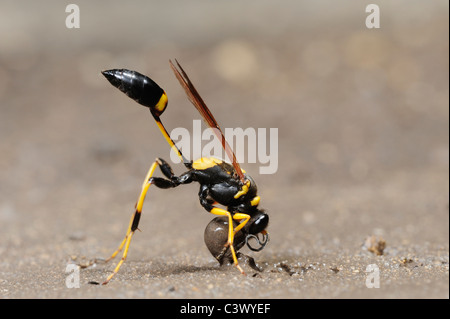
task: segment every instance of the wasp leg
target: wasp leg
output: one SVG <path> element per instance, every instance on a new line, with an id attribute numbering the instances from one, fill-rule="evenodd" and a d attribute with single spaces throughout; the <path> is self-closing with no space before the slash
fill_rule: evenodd
<path id="1" fill-rule="evenodd" d="M 121 259 L 115 268 L 112 274 L 108 276 L 103 285 L 107 284 L 119 270 L 126 258 L 131 240 L 134 233 L 138 228 L 139 223 L 145 198 L 149 188 L 152 184 L 160 188 L 172 188 L 182 184 L 190 183 L 192 180 L 189 172 L 185 173 L 179 177 L 174 175 L 169 165 L 162 159 L 158 158 L 151 166 L 143 183 L 141 192 L 135 206 L 135 212 L 132 216 L 125 237 L 117 249 L 106 261 L 107 262 L 116 257 L 117 254 L 125 247 Z M 157 177 L 152 177 L 157 166 L 159 166 L 165 176 L 170 178 L 170 180 Z"/>
<path id="2" fill-rule="evenodd" d="M 216 207 L 214 207 L 211 211 L 212 214 L 228 216 L 229 220 L 229 226 L 228 241 L 224 248 L 223 254 L 225 252 L 227 247 L 230 247 L 233 259 L 235 265 L 241 273 L 241 274 L 246 275 L 244 271 L 238 263 L 237 256 L 236 252 L 234 248 L 234 237 L 237 232 L 244 227 L 250 218 L 250 216 L 246 214 L 237 213 L 232 216 L 230 212 Z M 239 220 L 245 219 L 237 227 L 233 229 L 233 224 L 232 219 Z"/>
<path id="3" fill-rule="evenodd" d="M 233 229 L 233 239 L 234 241 L 234 237 L 237 233 L 240 230 L 244 227 L 251 217 L 250 215 L 241 213 L 236 213 L 231 217 L 235 220 L 242 220 L 237 227 Z M 228 247 L 230 246 L 229 242 L 227 242 L 227 244 L 223 247 L 222 251 L 215 257 L 220 263 L 220 260 L 226 252 Z M 242 268 L 238 267 L 239 271 L 240 270 Z M 234 250 L 234 245 L 233 248 Z M 237 253 L 236 256 L 237 258 Z"/>
<path id="4" fill-rule="evenodd" d="M 234 263 L 234 264 L 243 275 L 246 275 L 243 269 L 239 266 L 233 243 L 234 241 L 234 236 L 235 232 L 233 228 L 233 217 L 231 213 L 223 209 L 217 207 L 213 207 L 210 212 L 211 213 L 217 215 L 227 216 L 229 220 L 229 224 L 228 239 L 227 243 L 225 247 L 230 247 Z"/>
<path id="5" fill-rule="evenodd" d="M 236 220 L 242 220 L 238 226 L 234 229 L 234 234 L 235 234 L 245 226 L 251 217 L 250 215 L 242 213 L 236 213 L 233 215 L 233 219 Z"/>
<path id="6" fill-rule="evenodd" d="M 234 238 L 233 219 L 232 215 L 229 211 L 213 206 L 213 201 L 207 197 L 209 192 L 207 185 L 201 185 L 199 193 L 199 197 L 201 205 L 209 212 L 216 215 L 227 216 L 229 220 L 229 224 L 228 239 L 227 243 L 224 248 L 229 247 L 232 253 L 233 260 L 235 265 L 241 273 L 245 275 L 245 273 L 238 263 L 235 250 L 233 244 Z"/>

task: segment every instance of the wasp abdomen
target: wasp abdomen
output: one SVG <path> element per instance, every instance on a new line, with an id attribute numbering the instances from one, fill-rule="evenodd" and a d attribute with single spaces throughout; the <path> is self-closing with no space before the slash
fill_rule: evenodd
<path id="1" fill-rule="evenodd" d="M 143 106 L 149 107 L 153 114 L 160 116 L 163 112 L 167 104 L 167 98 L 165 92 L 161 87 L 148 77 L 138 72 L 125 69 L 113 69 L 104 71 L 102 73 L 112 85 Z"/>

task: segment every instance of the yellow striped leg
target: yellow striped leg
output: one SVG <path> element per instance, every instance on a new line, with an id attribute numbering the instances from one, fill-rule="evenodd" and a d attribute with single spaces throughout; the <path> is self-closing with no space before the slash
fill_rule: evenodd
<path id="1" fill-rule="evenodd" d="M 103 283 L 103 285 L 107 284 L 119 270 L 126 258 L 128 252 L 131 239 L 137 227 L 141 214 L 145 198 L 149 188 L 151 184 L 150 185 L 149 181 L 158 165 L 158 159 L 151 166 L 143 183 L 141 192 L 137 202 L 135 206 L 136 210 L 131 219 L 126 233 L 125 237 L 121 243 L 118 248 L 106 261 L 107 262 L 115 258 L 118 253 L 125 247 L 123 254 L 121 259 L 115 268 L 112 274 L 108 276 L 106 280 Z"/>
<path id="2" fill-rule="evenodd" d="M 243 269 L 239 266 L 235 250 L 233 245 L 235 233 L 244 227 L 250 218 L 248 214 L 237 213 L 232 216 L 230 212 L 220 208 L 215 207 L 209 212 L 216 215 L 228 216 L 229 222 L 229 226 L 228 239 L 227 243 L 225 247 L 229 246 L 233 257 L 234 264 L 243 275 L 246 275 Z M 233 219 L 240 220 L 244 219 L 244 221 L 239 224 L 234 230 L 233 228 Z"/>

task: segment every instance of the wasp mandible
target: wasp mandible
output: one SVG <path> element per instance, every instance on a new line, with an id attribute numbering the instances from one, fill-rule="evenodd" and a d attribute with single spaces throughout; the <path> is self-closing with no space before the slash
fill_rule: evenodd
<path id="1" fill-rule="evenodd" d="M 216 135 L 232 164 L 227 163 L 217 158 L 204 157 L 194 161 L 186 159 L 173 141 L 160 119 L 168 104 L 168 99 L 164 90 L 150 78 L 135 71 L 124 69 L 114 69 L 101 72 L 112 85 L 143 106 L 148 107 L 158 127 L 171 147 L 182 160 L 188 171 L 177 177 L 167 162 L 158 157 L 152 164 L 146 176 L 124 239 L 116 250 L 106 261 L 113 259 L 123 249 L 122 257 L 113 271 L 102 284 L 107 284 L 119 270 L 126 258 L 132 237 L 138 227 L 145 198 L 151 185 L 164 189 L 172 188 L 193 182 L 197 182 L 201 185 L 198 194 L 201 206 L 209 213 L 227 218 L 228 222 L 221 221 L 222 225 L 228 224 L 227 240 L 222 249 L 217 249 L 213 231 L 209 227 L 205 233 L 205 240 L 210 251 L 221 264 L 224 257 L 230 250 L 233 262 L 241 273 L 245 275 L 244 271 L 240 266 L 235 252 L 246 243 L 251 250 L 258 251 L 265 247 L 269 238 L 267 230 L 269 216 L 265 211 L 258 208 L 260 200 L 255 181 L 245 171 L 241 169 L 231 148 L 228 144 L 217 122 L 179 63 L 175 60 L 177 67 L 169 60 L 170 66 L 190 100 Z M 158 166 L 165 177 L 154 177 L 154 172 Z M 260 247 L 255 248 L 249 244 L 249 239 L 254 239 Z M 235 249 L 235 237 L 239 239 Z M 217 203 L 226 208 L 216 207 Z M 261 241 L 258 234 L 262 235 Z"/>

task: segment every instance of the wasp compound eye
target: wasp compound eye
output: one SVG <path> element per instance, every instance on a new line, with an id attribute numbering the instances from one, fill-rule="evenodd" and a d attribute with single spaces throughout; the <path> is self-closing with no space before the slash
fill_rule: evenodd
<path id="1" fill-rule="evenodd" d="M 249 233 L 254 235 L 259 233 L 263 231 L 267 228 L 269 221 L 269 217 L 266 213 L 262 212 L 260 212 L 249 220 Z"/>
<path id="2" fill-rule="evenodd" d="M 230 249 L 226 246 L 228 238 L 229 222 L 227 217 L 216 217 L 206 226 L 204 234 L 204 240 L 207 247 L 211 254 L 218 260 L 221 265 L 225 262 L 233 262 L 233 258 Z M 236 252 L 245 245 L 246 239 L 245 234 L 241 231 L 240 231 L 234 235 L 234 246 Z M 235 221 L 233 221 L 233 229 L 239 224 Z"/>
<path id="3" fill-rule="evenodd" d="M 167 105 L 168 100 L 164 91 L 161 87 L 148 77 L 138 72 L 125 69 L 113 69 L 101 72 L 112 85 L 140 104 L 149 108 L 152 114 L 159 117 L 164 111 Z"/>

